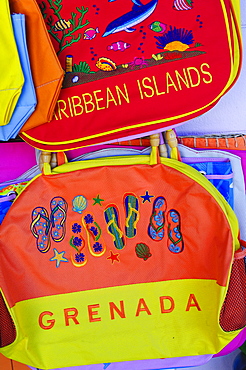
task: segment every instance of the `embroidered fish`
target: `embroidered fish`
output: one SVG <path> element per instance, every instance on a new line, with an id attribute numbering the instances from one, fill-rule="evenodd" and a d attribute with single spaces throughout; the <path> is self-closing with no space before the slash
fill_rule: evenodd
<path id="1" fill-rule="evenodd" d="M 120 51 L 118 50 L 123 51 L 125 50 L 131 46 L 130 44 L 122 41 L 118 41 L 113 43 L 107 47 L 107 50 Z"/>
<path id="2" fill-rule="evenodd" d="M 152 0 L 148 3 L 144 5 L 138 0 L 131 0 L 135 3 L 134 4 L 131 11 L 125 14 L 111 22 L 106 28 L 106 29 L 102 37 L 105 37 L 111 34 L 116 33 L 122 31 L 130 32 L 134 32 L 136 29 L 132 27 L 142 22 L 152 14 L 157 6 L 158 0 Z"/>
<path id="3" fill-rule="evenodd" d="M 180 11 L 183 10 L 189 10 L 193 8 L 193 1 L 191 0 L 174 0 L 173 7 L 175 9 Z"/>
<path id="4" fill-rule="evenodd" d="M 65 19 L 61 19 L 59 20 L 55 23 L 53 28 L 55 32 L 62 31 L 71 27 L 71 25 L 70 21 L 66 21 Z"/>
<path id="5" fill-rule="evenodd" d="M 89 28 L 85 30 L 83 37 L 86 40 L 91 40 L 96 37 L 97 33 L 99 33 L 99 31 L 98 26 L 96 29 L 92 28 Z"/>
<path id="6" fill-rule="evenodd" d="M 155 22 L 152 22 L 149 26 L 150 29 L 155 32 L 160 33 L 164 33 L 166 31 L 167 27 L 167 25 L 158 21 L 153 21 Z"/>

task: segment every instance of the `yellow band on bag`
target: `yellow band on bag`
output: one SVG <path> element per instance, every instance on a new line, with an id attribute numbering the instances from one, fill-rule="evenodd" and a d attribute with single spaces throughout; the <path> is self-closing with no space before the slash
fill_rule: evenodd
<path id="1" fill-rule="evenodd" d="M 238 332 L 226 333 L 226 340 L 217 320 L 218 314 L 216 309 L 223 300 L 226 288 L 218 285 L 215 281 L 202 279 L 190 280 L 183 280 L 147 283 L 85 291 L 39 298 L 18 302 L 11 310 L 14 316 L 14 320 L 21 322 L 22 330 L 26 337 L 19 338 L 18 351 L 15 345 L 13 357 L 18 353 L 18 360 L 33 366 L 38 366 L 42 368 L 65 367 L 73 347 L 74 367 L 80 361 L 82 365 L 89 364 L 92 357 L 96 363 L 121 361 L 121 353 L 127 353 L 130 360 L 137 360 L 139 351 L 146 356 L 142 359 L 187 356 L 187 345 L 191 347 L 194 355 L 214 353 L 214 342 L 218 352 L 228 343 L 228 334 L 233 339 Z M 11 357 L 12 345 L 2 349 L 2 353 Z M 57 343 L 59 337 L 68 338 L 59 344 L 59 353 L 57 353 Z M 135 333 L 131 341 L 127 332 Z M 196 333 L 194 341 L 194 322 L 196 322 Z M 36 358 L 34 364 L 31 357 L 34 353 Z M 107 344 L 103 344 L 103 338 L 107 338 Z M 42 361 L 38 357 L 38 353 L 42 354 Z M 32 339 L 27 342 L 27 337 Z M 69 361 L 71 367 L 71 357 Z M 28 351 L 24 350 L 27 346 Z"/>

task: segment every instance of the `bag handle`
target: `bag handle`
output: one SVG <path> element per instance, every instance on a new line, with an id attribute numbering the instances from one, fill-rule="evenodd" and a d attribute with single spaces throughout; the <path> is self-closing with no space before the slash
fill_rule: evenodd
<path id="1" fill-rule="evenodd" d="M 180 160 L 180 155 L 178 149 L 178 142 L 174 130 L 168 130 L 165 135 L 166 144 L 161 133 L 158 133 L 150 135 L 150 142 L 152 149 L 150 155 L 150 159 L 149 164 L 154 165 L 161 162 L 160 160 L 160 156 L 164 157 L 168 157 L 167 143 L 171 149 L 170 157 L 173 159 Z M 60 152 L 54 153 L 42 151 L 40 157 L 39 164 L 41 172 L 45 175 L 51 175 L 53 167 L 60 166 L 68 162 L 65 152 Z"/>
<path id="2" fill-rule="evenodd" d="M 42 173 L 46 175 L 49 174 L 51 174 L 51 169 L 55 168 L 55 167 L 59 166 L 68 162 L 67 156 L 66 156 L 65 152 L 50 152 L 42 151 L 39 158 L 39 166 Z"/>

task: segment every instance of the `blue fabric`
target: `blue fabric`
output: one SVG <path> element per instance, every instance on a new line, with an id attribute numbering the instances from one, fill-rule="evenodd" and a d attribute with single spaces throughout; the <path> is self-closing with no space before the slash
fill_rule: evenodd
<path id="1" fill-rule="evenodd" d="M 26 42 L 25 21 L 25 15 L 21 14 L 13 14 L 11 16 L 14 34 L 19 56 L 22 69 L 25 81 L 23 86 L 22 91 L 15 108 L 10 121 L 7 125 L 0 127 L 0 140 L 7 141 L 11 138 L 15 138 L 24 124 L 33 112 L 36 106 L 37 102 L 35 90 L 32 78 L 31 70 L 27 46 Z"/>
<path id="2" fill-rule="evenodd" d="M 233 209 L 234 205 L 234 201 L 233 182 L 233 173 L 231 163 L 229 159 L 215 161 L 215 160 L 199 158 L 200 161 L 194 161 L 194 158 L 187 159 L 186 157 L 183 161 L 203 174 L 217 189 L 221 193 Z"/>

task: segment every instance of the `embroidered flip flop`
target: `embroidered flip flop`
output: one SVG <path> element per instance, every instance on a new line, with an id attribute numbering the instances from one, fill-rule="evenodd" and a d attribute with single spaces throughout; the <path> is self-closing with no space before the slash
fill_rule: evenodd
<path id="1" fill-rule="evenodd" d="M 30 227 L 31 231 L 33 235 L 36 239 L 36 244 L 39 251 L 43 253 L 47 252 L 50 248 L 50 221 L 49 216 L 47 210 L 43 207 L 36 207 L 32 212 L 31 216 L 32 220 Z"/>
<path id="2" fill-rule="evenodd" d="M 68 207 L 65 199 L 61 197 L 55 197 L 51 200 L 50 204 L 51 212 L 50 218 L 51 224 L 51 235 L 52 239 L 56 242 L 59 242 L 63 240 L 65 236 L 65 229 L 66 231 L 65 225 L 67 210 Z"/>
<path id="3" fill-rule="evenodd" d="M 129 193 L 124 196 L 124 203 L 125 211 L 126 215 L 125 228 L 126 237 L 131 238 L 133 238 L 136 234 L 137 229 L 136 228 L 137 223 L 139 219 L 139 203 L 137 197 L 133 193 Z"/>
<path id="4" fill-rule="evenodd" d="M 80 267 L 84 266 L 87 262 L 86 247 L 86 243 L 84 238 L 82 234 L 82 225 L 78 222 L 73 222 L 71 226 L 72 235 L 69 242 L 70 246 L 72 247 L 70 253 L 70 257 L 72 264 L 76 267 Z"/>
<path id="5" fill-rule="evenodd" d="M 177 210 L 173 209 L 170 209 L 167 215 L 168 228 L 167 226 L 168 232 L 168 248 L 171 252 L 175 253 L 179 253 L 183 251 L 184 247 L 184 244 L 182 234 L 180 228 L 181 230 L 181 224 L 180 215 Z"/>
<path id="6" fill-rule="evenodd" d="M 153 204 L 153 208 L 152 213 L 150 219 L 150 223 L 148 227 L 148 234 L 153 240 L 158 241 L 162 240 L 164 236 L 165 213 L 167 207 L 165 198 L 162 196 L 158 196 L 155 200 Z"/>
<path id="7" fill-rule="evenodd" d="M 83 238 L 76 237 L 72 236 L 70 239 L 69 243 L 73 250 L 71 250 L 70 255 L 71 260 L 73 265 L 76 267 L 80 267 L 84 266 L 87 262 L 87 259 L 85 251 L 85 242 Z"/>
<path id="8" fill-rule="evenodd" d="M 105 243 L 103 239 L 101 227 L 99 225 L 95 220 L 95 218 L 92 214 L 88 214 L 82 218 L 82 223 L 86 231 L 87 235 L 88 246 L 90 253 L 94 256 L 101 256 L 105 253 L 106 249 L 106 247 Z"/>
<path id="9" fill-rule="evenodd" d="M 117 249 L 123 249 L 125 245 L 124 240 L 123 233 L 119 225 L 119 219 L 117 207 L 114 205 L 108 205 L 104 211 L 104 215 L 108 228 L 108 233 L 112 235 L 114 244 Z"/>

